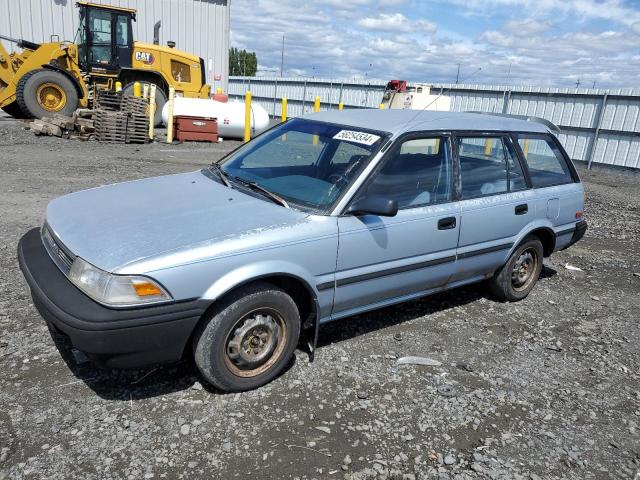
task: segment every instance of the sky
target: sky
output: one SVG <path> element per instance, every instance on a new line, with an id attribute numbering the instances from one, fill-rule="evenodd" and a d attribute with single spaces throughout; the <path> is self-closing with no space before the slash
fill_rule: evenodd
<path id="1" fill-rule="evenodd" d="M 640 86 L 640 0 L 390 0 L 231 0 L 231 46 L 256 52 L 259 64 L 258 75 L 280 75 L 282 36 L 285 36 L 284 75 L 342 79 L 405 79 L 412 82 L 455 83 L 457 75 L 460 83 L 572 87 L 603 88 Z"/>

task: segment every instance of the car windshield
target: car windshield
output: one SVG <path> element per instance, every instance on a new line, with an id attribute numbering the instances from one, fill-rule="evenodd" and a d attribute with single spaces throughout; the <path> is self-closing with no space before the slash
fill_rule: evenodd
<path id="1" fill-rule="evenodd" d="M 384 133 L 364 131 L 356 128 L 323 123 L 301 119 L 293 119 L 267 132 L 241 148 L 222 163 L 222 168 L 231 182 L 246 186 L 248 181 L 254 183 L 281 197 L 294 206 L 317 211 L 327 211 L 351 182 L 359 173 L 382 143 Z"/>

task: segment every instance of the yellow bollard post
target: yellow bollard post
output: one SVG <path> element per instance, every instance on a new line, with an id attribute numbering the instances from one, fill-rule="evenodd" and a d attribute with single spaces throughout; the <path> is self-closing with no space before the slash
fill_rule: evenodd
<path id="1" fill-rule="evenodd" d="M 286 96 L 282 98 L 281 117 L 281 121 L 284 122 L 287 120 L 287 105 L 288 105 Z"/>
<path id="2" fill-rule="evenodd" d="M 149 137 L 150 141 L 154 141 L 155 114 L 156 110 L 156 85 L 152 83 L 150 87 L 149 106 Z"/>
<path id="3" fill-rule="evenodd" d="M 117 92 L 121 92 L 122 90 L 122 82 L 118 81 L 116 81 L 115 84 L 115 91 Z"/>
<path id="4" fill-rule="evenodd" d="M 245 123 L 244 138 L 244 142 L 248 142 L 251 138 L 251 101 L 252 97 L 251 92 L 247 90 L 245 96 Z"/>
<path id="5" fill-rule="evenodd" d="M 341 111 L 344 109 L 344 105 L 343 102 L 339 102 L 338 106 L 338 110 Z"/>
<path id="6" fill-rule="evenodd" d="M 142 95 L 142 88 L 140 82 L 134 82 L 133 92 L 135 97 L 141 97 Z"/>
<path id="7" fill-rule="evenodd" d="M 174 114 L 174 110 L 175 88 L 170 86 L 169 91 L 168 107 L 167 130 L 167 143 L 170 144 L 173 142 L 174 128 L 173 120 Z"/>
<path id="8" fill-rule="evenodd" d="M 218 87 L 216 90 L 216 94 L 222 94 L 223 92 L 222 88 Z"/>
<path id="9" fill-rule="evenodd" d="M 491 138 L 486 139 L 484 155 L 488 157 L 489 156 L 490 156 L 493 144 L 493 139 Z"/>
<path id="10" fill-rule="evenodd" d="M 320 110 L 320 97 L 318 96 L 316 96 L 314 102 L 314 112 L 319 112 Z"/>
<path id="11" fill-rule="evenodd" d="M 527 138 L 524 142 L 523 152 L 525 157 L 526 160 L 528 156 L 529 145 L 529 141 Z"/>
<path id="12" fill-rule="evenodd" d="M 383 110 L 384 108 L 385 110 L 385 105 L 386 104 L 382 103 L 379 105 L 379 109 Z"/>

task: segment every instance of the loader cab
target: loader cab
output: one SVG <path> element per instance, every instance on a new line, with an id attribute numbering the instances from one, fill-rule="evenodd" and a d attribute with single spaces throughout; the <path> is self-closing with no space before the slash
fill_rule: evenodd
<path id="1" fill-rule="evenodd" d="M 76 42 L 78 46 L 80 67 L 84 71 L 90 73 L 111 75 L 116 74 L 123 68 L 132 67 L 133 41 L 132 23 L 135 19 L 135 10 L 94 4 L 82 2 L 75 2 L 80 10 L 80 22 Z"/>

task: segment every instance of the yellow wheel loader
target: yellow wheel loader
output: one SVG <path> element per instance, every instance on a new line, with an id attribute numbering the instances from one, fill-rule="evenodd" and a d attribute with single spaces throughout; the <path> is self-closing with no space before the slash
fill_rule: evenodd
<path id="1" fill-rule="evenodd" d="M 55 113 L 70 115 L 77 107 L 90 107 L 96 88 L 113 88 L 115 81 L 121 81 L 125 92 L 133 92 L 133 83 L 156 84 L 156 124 L 160 124 L 162 109 L 167 100 L 169 87 L 174 87 L 177 94 L 186 97 L 210 98 L 211 88 L 206 82 L 205 66 L 202 58 L 174 49 L 175 44 L 169 41 L 167 48 L 158 44 L 160 21 L 155 24 L 153 45 L 133 41 L 132 23 L 136 18 L 136 11 L 132 9 L 109 6 L 76 0 L 80 15 L 79 27 L 74 43 L 60 41 L 40 44 L 0 35 L 0 39 L 15 43 L 22 51 L 9 54 L 0 42 L 0 107 L 12 116 L 26 118 L 38 118 Z"/>

